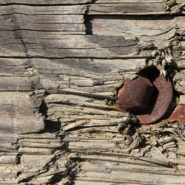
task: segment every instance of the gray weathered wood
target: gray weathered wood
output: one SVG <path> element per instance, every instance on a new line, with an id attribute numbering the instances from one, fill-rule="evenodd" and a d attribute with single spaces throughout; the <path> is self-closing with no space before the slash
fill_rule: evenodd
<path id="1" fill-rule="evenodd" d="M 90 6 L 88 14 L 91 15 L 150 15 L 154 14 L 155 15 L 160 14 L 158 15 L 164 14 L 168 14 L 165 9 L 166 3 L 160 2 L 159 3 L 145 2 L 137 3 L 139 2 L 124 2 L 126 3 L 116 4 L 102 4 L 92 5 Z"/>
<path id="2" fill-rule="evenodd" d="M 63 1 L 59 0 L 0 0 L 0 4 L 19 4 L 34 5 L 39 5 L 37 4 L 44 5 L 57 5 L 61 4 L 59 5 L 72 4 L 80 4 L 89 3 L 93 0 L 61 0 Z"/>
<path id="3" fill-rule="evenodd" d="M 142 0 L 56 0 L 0 0 L 0 142 L 0 184 L 54 184 L 61 185 L 68 184 L 85 185 L 140 184 L 185 184 L 184 162 L 185 158 L 184 137 L 184 124 L 178 121 L 179 117 L 171 120 L 167 118 L 151 125 L 137 125 L 133 116 L 126 112 L 117 109 L 115 103 L 118 92 L 126 78 L 134 79 L 139 71 L 152 65 L 158 68 L 161 73 L 170 75 L 177 96 L 170 108 L 175 110 L 180 106 L 184 105 L 185 84 L 184 71 L 185 59 L 184 1 Z"/>
<path id="4" fill-rule="evenodd" d="M 172 14 L 184 14 L 184 8 L 185 4 L 184 0 L 180 1 L 166 0 L 165 1 L 159 0 L 151 0 L 153 1 L 147 0 L 118 0 L 114 1 L 108 0 L 98 0 L 94 2 L 96 3 L 92 5 L 91 4 L 89 14 L 94 15 L 162 15 L 167 14 L 165 15 Z"/>
<path id="5" fill-rule="evenodd" d="M 3 133 L 7 132 L 8 133 L 20 133 L 33 132 L 37 132 L 43 129 L 44 129 L 44 125 L 43 118 L 40 114 L 36 113 L 34 115 L 34 108 L 33 104 L 32 104 L 29 96 L 28 93 L 6 92 L 1 92 L 0 95 L 0 102 L 1 106 L 0 111 L 1 117 L 2 117 L 0 121 L 0 132 Z M 19 89 L 15 89 L 16 92 Z"/>
<path id="6" fill-rule="evenodd" d="M 78 5 L 60 6 L 37 6 L 19 5 L 10 5 L 8 6 L 1 6 L 0 9 L 0 15 L 2 16 L 16 14 L 20 14 L 24 16 L 25 15 L 51 15 L 81 15 L 85 14 L 86 8 L 88 6 L 84 5 Z M 76 16 L 77 19 L 78 16 Z M 55 1 L 50 1 L 53 2 Z M 63 2 L 65 1 L 60 1 Z"/>
<path id="7" fill-rule="evenodd" d="M 137 37 L 140 39 L 145 36 L 156 36 L 165 35 L 171 30 L 176 27 L 183 30 L 184 28 L 184 17 L 173 17 L 175 18 L 169 17 L 164 17 L 160 16 L 160 20 L 159 17 L 151 17 L 147 18 L 144 16 L 140 16 L 140 17 L 136 19 L 132 16 L 120 17 L 114 18 L 116 17 L 111 16 L 107 19 L 104 19 L 106 18 L 99 16 L 101 17 L 96 17 L 92 19 L 91 24 L 92 22 L 92 30 L 93 34 L 98 35 L 122 35 L 125 37 Z"/>

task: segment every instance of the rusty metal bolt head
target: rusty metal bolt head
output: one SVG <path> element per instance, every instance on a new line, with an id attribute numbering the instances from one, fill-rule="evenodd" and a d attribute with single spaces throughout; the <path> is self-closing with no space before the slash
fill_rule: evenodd
<path id="1" fill-rule="evenodd" d="M 142 110 L 134 113 L 141 124 L 148 124 L 153 123 L 157 121 L 163 117 L 167 111 L 172 101 L 173 97 L 173 87 L 171 82 L 168 78 L 163 75 L 159 75 L 153 82 L 154 88 L 152 98 L 150 103 L 145 110 Z"/>
<path id="2" fill-rule="evenodd" d="M 140 76 L 133 80 L 129 80 L 131 79 L 125 80 L 125 81 L 123 86 L 119 92 L 118 97 L 118 102 L 117 102 L 119 109 L 132 111 L 145 109 L 148 105 L 151 99 L 153 90 L 153 86 L 149 79 Z"/>

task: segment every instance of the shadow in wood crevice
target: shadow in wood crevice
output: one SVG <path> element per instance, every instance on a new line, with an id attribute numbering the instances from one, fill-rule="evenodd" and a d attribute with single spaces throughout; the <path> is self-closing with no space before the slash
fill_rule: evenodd
<path id="1" fill-rule="evenodd" d="M 49 120 L 47 120 L 48 116 L 47 114 L 48 110 L 48 108 L 44 100 L 43 99 L 42 103 L 39 108 L 39 113 L 41 113 L 44 117 L 45 119 L 44 120 L 45 126 L 44 130 L 43 130 L 39 133 L 47 132 L 51 133 L 58 132 L 61 130 L 61 123 L 59 121 L 57 122 Z"/>
<path id="2" fill-rule="evenodd" d="M 91 4 L 95 4 L 98 0 L 91 0 Z"/>
<path id="3" fill-rule="evenodd" d="M 137 129 L 141 127 L 141 125 L 139 125 L 139 124 L 132 121 L 130 122 L 129 123 L 129 124 L 124 125 L 120 128 L 119 132 L 125 135 L 133 136 L 137 131 Z"/>
<path id="4" fill-rule="evenodd" d="M 147 67 L 143 69 L 138 72 L 138 75 L 146 78 L 153 82 L 160 74 L 159 70 L 154 66 L 150 66 L 148 67 L 147 65 Z"/>
<path id="5" fill-rule="evenodd" d="M 47 114 L 48 108 L 44 100 L 43 100 L 39 108 L 39 113 L 40 113 L 46 118 L 47 118 Z"/>
<path id="6" fill-rule="evenodd" d="M 118 19 L 122 20 L 120 19 L 125 20 L 123 19 L 130 20 L 160 20 L 158 19 L 163 20 L 171 20 L 175 17 L 177 16 L 161 15 L 163 16 L 159 15 L 158 16 L 144 15 L 89 15 L 88 14 L 89 18 L 94 19 Z"/>
<path id="7" fill-rule="evenodd" d="M 55 184 L 61 181 L 63 177 L 64 179 L 66 175 L 62 172 L 58 172 L 60 173 L 57 173 L 51 178 L 49 183 L 47 184 Z"/>
<path id="8" fill-rule="evenodd" d="M 61 129 L 61 123 L 60 122 L 56 122 L 49 120 L 45 120 L 45 127 L 44 131 L 47 132 L 52 133 L 59 132 Z"/>
<path id="9" fill-rule="evenodd" d="M 60 182 L 61 180 L 66 178 L 66 182 L 64 182 L 64 185 L 71 185 L 75 184 L 74 180 L 75 180 L 77 172 L 78 172 L 78 164 L 77 164 L 79 160 L 77 159 L 79 158 L 75 158 L 73 159 L 69 159 L 69 160 L 66 165 L 66 168 L 67 170 L 63 172 L 56 173 L 50 180 L 48 184 L 55 184 Z"/>
<path id="10" fill-rule="evenodd" d="M 92 21 L 92 20 L 91 16 L 85 15 L 84 18 L 85 21 L 84 21 L 86 33 L 86 35 L 93 35 Z"/>

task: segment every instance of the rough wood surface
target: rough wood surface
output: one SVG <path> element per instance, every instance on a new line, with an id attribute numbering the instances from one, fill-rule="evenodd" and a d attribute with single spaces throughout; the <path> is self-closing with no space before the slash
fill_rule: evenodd
<path id="1" fill-rule="evenodd" d="M 0 0 L 0 3 L 3 4 L 8 4 L 6 5 L 13 4 L 19 4 L 34 5 L 64 5 L 69 4 L 73 5 L 74 4 L 78 4 L 91 3 L 92 0 L 61 0 L 63 1 L 59 0 Z"/>
<path id="2" fill-rule="evenodd" d="M 177 14 L 184 14 L 184 9 L 185 1 L 183 0 L 134 0 L 117 0 L 113 1 L 109 0 L 96 0 L 94 4 L 90 6 L 89 10 L 89 14 L 94 15 L 158 15 Z"/>
<path id="3" fill-rule="evenodd" d="M 55 184 L 62 185 L 73 184 L 77 185 L 150 184 L 156 185 L 161 184 L 168 185 L 185 184 L 185 129 L 184 125 L 185 83 L 185 31 L 184 20 L 185 2 L 181 0 L 114 0 L 0 0 L 0 113 L 1 117 L 0 124 L 0 184 Z M 139 125 L 131 113 L 118 110 L 114 104 L 118 91 L 123 84 L 123 80 L 127 78 L 133 78 L 144 69 L 153 65 L 162 73 L 169 76 L 174 85 L 175 93 L 174 100 L 165 118 L 153 125 Z"/>
<path id="4" fill-rule="evenodd" d="M 124 2 L 120 4 L 99 4 L 90 6 L 89 11 L 89 15 L 128 15 L 142 15 L 159 14 L 167 14 L 165 10 L 166 3 L 158 3 L 144 2 L 140 3 L 136 2 Z M 107 2 L 102 2 L 105 3 Z"/>
<path id="5" fill-rule="evenodd" d="M 165 16 L 167 17 L 160 16 L 160 20 L 159 17 L 149 17 L 141 16 L 137 18 L 135 18 L 132 16 L 121 17 L 121 16 L 115 18 L 114 16 L 108 16 L 108 18 L 105 17 L 107 16 L 96 16 L 98 17 L 94 17 L 91 21 L 92 26 L 93 34 L 98 35 L 117 35 L 127 37 L 136 37 L 140 36 L 139 40 L 143 38 L 140 37 L 149 36 L 155 36 L 166 35 L 171 30 L 175 28 L 184 29 L 184 17 L 175 17 Z"/>

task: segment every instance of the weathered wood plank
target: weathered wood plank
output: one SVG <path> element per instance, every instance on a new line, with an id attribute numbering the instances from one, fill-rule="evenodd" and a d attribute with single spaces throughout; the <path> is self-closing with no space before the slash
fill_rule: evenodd
<path id="1" fill-rule="evenodd" d="M 17 148 L 16 144 L 18 140 L 18 138 L 17 134 L 12 134 L 14 133 L 9 134 L 1 133 L 0 136 L 0 143 L 1 151 L 0 156 L 2 156 L 2 162 L 1 160 L 0 164 L 3 163 L 3 157 L 5 157 L 4 162 L 7 163 L 13 164 L 18 162 L 18 160 L 16 148 Z M 14 160 L 11 156 L 14 156 L 15 158 Z M 6 161 L 6 157 L 7 155 L 7 159 Z M 12 158 L 13 160 L 13 161 L 11 160 Z M 10 161 L 9 159 L 10 156 Z M 3 153 L 4 152 L 6 153 Z"/>
<path id="2" fill-rule="evenodd" d="M 28 0 L 0 0 L 0 4 L 19 4 L 34 5 L 52 5 L 67 4 L 83 4 L 91 2 L 93 0 L 61 0 L 63 1 L 59 0 L 30 0 L 32 1 Z"/>
<path id="3" fill-rule="evenodd" d="M 18 150 L 19 153 L 24 153 L 28 155 L 49 155 L 53 153 L 54 151 L 54 149 L 40 148 L 36 148 L 32 147 L 34 148 L 26 147 L 20 147 Z"/>
<path id="4" fill-rule="evenodd" d="M 9 134 L 11 135 L 1 133 L 0 136 L 0 140 L 1 144 L 4 143 L 8 143 L 13 144 L 17 143 L 18 138 L 17 134 Z"/>
<path id="5" fill-rule="evenodd" d="M 157 3 L 149 2 L 140 2 L 142 3 L 134 2 L 124 2 L 120 4 L 98 4 L 94 4 L 89 7 L 89 11 L 88 14 L 91 15 L 156 15 L 169 14 L 165 11 L 166 3 L 161 2 Z"/>
<path id="6" fill-rule="evenodd" d="M 4 15 L 0 17 L 0 31 L 17 30 L 27 30 L 46 31 L 69 32 L 75 32 L 80 33 L 80 32 L 84 33 L 85 29 L 84 28 L 84 22 L 83 15 L 34 15 L 16 14 L 13 14 L 9 15 Z"/>
<path id="7" fill-rule="evenodd" d="M 65 37 L 61 35 L 60 39 L 50 40 L 41 39 L 37 38 L 24 38 L 23 36 L 22 43 L 16 44 L 12 44 L 12 40 L 8 40 L 9 42 L 5 46 L 4 41 L 0 41 L 1 48 L 0 52 L 0 56 L 15 57 L 13 56 L 22 57 L 28 56 L 33 57 L 44 57 L 53 58 L 76 57 L 93 57 L 97 58 L 98 57 L 102 58 L 125 57 L 137 56 L 137 50 L 138 46 L 135 40 L 126 40 L 122 37 L 87 36 L 81 37 L 76 35 L 68 37 L 68 36 Z M 73 43 L 76 42 L 76 44 Z"/>
<path id="8" fill-rule="evenodd" d="M 43 49 L 57 48 L 62 49 L 72 48 L 73 49 L 96 49 L 107 48 L 107 49 L 115 47 L 117 49 L 121 48 L 122 47 L 126 47 L 124 48 L 131 46 L 131 47 L 137 45 L 137 41 L 135 40 L 127 40 L 120 36 L 121 37 L 113 36 L 107 36 L 87 35 L 84 36 L 80 35 L 73 35 L 69 37 L 69 36 L 62 35 L 60 41 L 59 39 L 47 40 L 36 38 L 31 38 L 27 37 L 23 35 L 24 41 L 29 43 L 26 45 L 30 46 L 35 44 L 36 45 L 42 44 L 44 48 Z M 48 45 L 45 44 L 47 43 Z"/>
<path id="9" fill-rule="evenodd" d="M 99 78 L 103 80 L 122 80 L 123 76 L 126 75 L 126 72 L 133 72 L 137 71 L 137 69 L 145 67 L 146 63 L 146 62 L 145 58 L 133 59 L 79 59 L 75 58 L 65 59 L 46 59 L 37 58 L 33 59 L 30 59 L 30 63 L 41 75 L 48 74 L 61 75 L 65 75 L 69 77 L 71 76 L 73 78 L 70 80 L 75 86 L 75 81 L 80 83 L 80 81 L 83 82 L 83 78 L 88 81 L 89 79 L 89 85 L 85 85 L 85 80 L 84 82 L 84 86 L 90 86 L 98 84 L 98 81 L 95 81 Z M 112 72 L 116 76 L 110 76 Z M 81 72 L 81 78 L 79 75 L 80 70 Z M 120 72 L 124 72 L 123 74 L 119 74 Z M 92 78 L 92 83 L 90 80 L 91 76 Z M 66 80 L 62 78 L 63 82 Z"/>
<path id="10" fill-rule="evenodd" d="M 102 4 L 108 4 L 123 3 L 141 3 L 145 2 L 150 3 L 161 3 L 165 1 L 163 0 L 113 0 L 115 1 L 109 0 L 97 0 L 96 3 L 99 4 L 99 3 Z"/>
<path id="11" fill-rule="evenodd" d="M 9 155 L 11 156 L 0 156 L 0 164 L 17 164 L 17 155 L 11 155 L 13 156 Z"/>
<path id="12" fill-rule="evenodd" d="M 52 40 L 53 41 L 41 39 L 43 40 L 41 40 L 32 38 L 33 39 L 25 38 L 24 37 L 24 41 L 28 43 L 26 45 L 28 52 L 27 54 L 30 56 L 40 57 L 41 56 L 57 58 L 68 57 L 93 57 L 97 58 L 98 57 L 102 58 L 125 57 L 136 56 L 137 54 L 137 48 L 138 48 L 136 40 L 126 40 L 122 37 L 102 36 L 97 36 L 93 35 L 88 36 L 88 35 L 84 36 L 76 35 L 72 36 L 72 34 L 70 37 L 62 35 L 60 39 Z"/>
<path id="13" fill-rule="evenodd" d="M 27 57 L 25 56 L 34 57 L 46 57 L 53 58 L 76 57 L 95 57 L 95 58 L 99 57 L 103 58 L 126 57 L 137 56 L 138 49 L 139 45 L 136 40 L 132 39 L 124 39 L 123 37 L 87 35 L 71 35 L 70 37 L 66 35 L 62 35 L 59 37 L 55 37 L 55 33 L 50 39 L 49 37 L 52 33 L 48 35 L 47 39 L 40 37 L 41 33 L 38 36 L 36 31 L 30 35 L 26 32 L 13 31 L 8 34 L 3 32 L 4 39 L 0 40 L 0 46 L 2 46 L 0 52 L 0 56 L 12 56 Z"/>
<path id="14" fill-rule="evenodd" d="M 125 78 L 133 78 L 138 71 L 152 61 L 151 57 L 166 57 L 166 50 L 170 49 L 173 61 L 179 68 L 181 76 L 173 79 L 176 83 L 175 88 L 181 94 L 179 87 L 184 80 L 184 76 L 182 72 L 184 68 L 183 58 L 184 54 L 183 30 L 185 30 L 183 16 L 173 17 L 159 16 L 155 18 L 150 16 L 137 16 L 139 15 L 164 14 L 172 14 L 170 6 L 168 12 L 164 10 L 166 3 L 160 0 L 118 0 L 114 1 L 108 0 L 99 0 L 95 1 L 79 0 L 1 0 L 4 5 L 0 7 L 0 62 L 0 91 L 5 91 L 0 93 L 0 132 L 1 149 L 0 156 L 0 184 L 57 184 L 113 184 L 117 183 L 126 184 L 171 184 L 184 183 L 184 172 L 170 166 L 166 167 L 147 161 L 142 160 L 134 156 L 147 156 L 154 146 L 169 159 L 178 157 L 184 160 L 185 153 L 183 137 L 184 129 L 180 130 L 180 123 L 164 125 L 160 123 L 149 126 L 141 126 L 133 124 L 128 124 L 128 120 L 134 122 L 128 112 L 122 112 L 115 110 L 108 100 L 114 96 L 122 85 Z M 85 35 L 84 18 L 92 20 L 92 35 Z M 183 11 L 183 6 L 180 12 L 176 5 L 170 5 L 177 9 L 176 13 L 180 15 Z M 109 10 L 116 17 L 108 16 Z M 23 134 L 28 132 L 39 132 L 34 134 Z M 137 15 L 131 18 L 128 14 Z M 31 93 L 21 91 L 34 91 Z M 96 16 L 102 14 L 107 16 Z M 38 112 L 42 112 L 42 117 Z"/>
<path id="15" fill-rule="evenodd" d="M 0 76 L 3 77 L 13 77 L 11 76 L 18 77 L 22 77 L 29 76 L 26 73 L 28 68 L 31 66 L 29 66 L 29 62 L 28 60 L 11 58 L 7 59 L 8 58 L 0 58 Z"/>
<path id="16" fill-rule="evenodd" d="M 83 31 L 83 21 L 84 23 L 83 16 L 81 15 L 39 15 L 18 15 L 14 15 L 14 17 L 16 21 L 15 23 L 19 29 L 38 30 L 43 31 L 74 31 L 78 32 Z"/>
<path id="17" fill-rule="evenodd" d="M 67 15 L 76 15 L 76 17 L 78 17 L 77 15 L 84 15 L 86 10 L 86 5 L 78 5 L 60 6 L 37 6 L 19 5 L 10 5 L 8 6 L 0 6 L 0 15 L 6 17 L 5 15 L 17 14 L 30 15 Z"/>
<path id="18" fill-rule="evenodd" d="M 1 77 L 0 80 L 0 91 L 31 91 L 37 87 L 38 87 L 38 79 L 34 78 L 35 79 L 32 79 L 28 77 Z"/>
<path id="19" fill-rule="evenodd" d="M 38 140 L 34 139 L 36 140 L 32 139 L 23 139 L 19 141 L 19 146 L 23 147 L 34 148 L 54 148 L 52 149 L 56 148 L 60 148 L 62 146 L 62 142 L 61 144 L 60 140 L 56 140 L 52 141 L 48 140 L 45 140 L 41 139 L 43 140 L 36 139 Z"/>
<path id="20" fill-rule="evenodd" d="M 155 36 L 165 35 L 170 30 L 176 27 L 176 26 L 182 30 L 184 30 L 185 29 L 184 22 L 184 17 L 161 17 L 163 16 L 157 17 L 149 17 L 143 16 L 136 18 L 130 16 L 124 17 L 116 17 L 116 18 L 112 16 L 108 17 L 104 16 L 100 16 L 98 17 L 94 17 L 91 22 L 92 24 L 92 33 L 96 35 L 122 35 L 126 37 L 133 36 L 131 37 L 136 37 L 140 36 L 141 37 L 148 36 L 152 36 L 157 35 Z"/>
<path id="21" fill-rule="evenodd" d="M 22 29 L 25 23 L 29 21 L 30 26 L 31 26 L 35 24 L 60 24 L 64 23 L 77 24 L 83 23 L 83 15 L 26 15 L 18 14 L 14 16 L 18 24 L 20 24 L 20 29 L 21 27 Z M 23 24 L 21 26 L 20 22 L 22 21 Z"/>
<path id="22" fill-rule="evenodd" d="M 119 171 L 121 172 L 119 172 L 115 170 L 111 172 L 111 177 L 109 173 L 90 172 L 85 172 L 87 173 L 81 172 L 78 174 L 77 175 L 76 179 L 79 180 L 88 182 L 89 181 L 93 181 L 93 180 L 97 182 L 97 181 L 101 183 L 103 180 L 103 182 L 122 183 L 126 183 L 131 184 L 129 183 L 136 184 L 150 184 L 155 183 L 153 184 L 159 183 L 167 185 L 171 184 L 172 185 L 175 183 L 176 184 L 180 184 L 183 182 L 184 184 L 184 179 L 183 175 L 181 176 L 164 175 L 152 174 L 152 178 L 150 173 L 144 173 L 144 174 L 131 171 L 133 172 Z M 141 175 L 142 177 L 143 180 L 141 180 Z"/>
<path id="23" fill-rule="evenodd" d="M 63 130 L 67 131 L 79 127 L 89 127 L 109 125 L 110 126 L 114 126 L 122 122 L 125 118 L 124 114 L 116 111 L 111 110 L 102 99 L 108 98 L 110 96 L 114 94 L 115 89 L 119 87 L 122 83 L 122 79 L 128 75 L 132 70 L 134 71 L 139 67 L 145 66 L 145 59 L 115 60 L 106 60 L 96 59 L 92 60 L 88 59 L 59 59 L 61 60 L 53 59 L 49 60 L 43 59 L 31 59 L 31 62 L 35 69 L 41 74 L 40 82 L 45 90 L 46 88 L 48 92 L 53 92 L 52 89 L 60 92 L 72 94 L 74 93 L 88 96 L 88 97 L 92 96 L 93 98 L 86 98 L 79 96 L 60 94 L 54 94 L 50 95 L 45 99 L 48 109 L 48 120 L 56 121 L 61 120 L 63 123 Z M 53 76 L 53 78 L 51 74 L 58 76 L 60 80 Z M 124 75 L 120 75 L 120 71 L 124 73 Z M 86 107 L 86 110 L 81 108 Z M 97 100 L 93 99 L 96 98 L 97 96 Z"/>
<path id="24" fill-rule="evenodd" d="M 177 15 L 181 14 L 182 15 L 185 13 L 184 10 L 185 5 L 184 0 L 181 1 L 165 0 L 166 1 L 160 0 L 118 0 L 114 1 L 108 0 L 97 0 L 90 8 L 90 14 L 92 13 L 93 15 L 97 14 L 101 14 L 126 15 L 166 15 L 170 14 L 173 15 Z"/>
<path id="25" fill-rule="evenodd" d="M 129 168 L 129 171 L 139 172 L 144 174 L 148 171 L 152 171 L 154 174 L 169 175 L 177 175 L 177 173 L 174 169 L 170 169 L 170 170 L 164 167 L 159 168 L 158 166 L 147 166 L 140 164 L 139 168 L 138 166 L 138 162 L 137 164 L 132 163 L 134 162 L 130 160 L 130 162 L 128 159 L 128 163 L 127 165 L 123 163 L 115 161 L 111 161 L 105 160 L 107 161 L 102 161 L 99 159 L 89 159 L 89 161 L 86 161 L 81 163 L 81 167 L 85 173 L 86 172 L 90 171 L 92 172 L 105 171 L 103 172 L 110 171 L 114 171 L 116 168 L 118 172 L 119 171 L 127 171 Z"/>
<path id="26" fill-rule="evenodd" d="M 34 69 L 37 70 L 40 75 L 40 83 L 41 87 L 49 91 L 55 92 L 60 91 L 79 94 L 81 93 L 88 96 L 96 96 L 102 99 L 114 94 L 114 90 L 120 86 L 123 82 L 123 78 L 127 78 L 133 74 L 138 70 L 146 65 L 146 62 L 144 58 L 134 59 L 92 59 L 94 60 L 88 59 L 77 59 L 73 58 L 69 59 L 42 59 L 36 58 L 38 59 L 31 59 L 31 63 Z"/>
<path id="27" fill-rule="evenodd" d="M 161 183 L 166 184 L 171 184 L 176 183 L 176 180 L 179 176 L 179 184 L 185 180 L 183 176 L 184 172 L 180 171 L 177 172 L 175 169 L 170 169 L 165 167 L 159 166 L 156 164 L 150 164 L 149 161 L 147 163 L 147 157 L 146 160 L 136 160 L 129 158 L 125 155 L 118 155 L 118 156 L 114 153 L 115 154 L 106 156 L 106 154 L 102 155 L 89 155 L 87 156 L 82 154 L 81 156 L 82 162 L 80 162 L 81 172 L 77 176 L 77 182 L 87 182 L 85 183 L 94 182 L 91 184 L 109 184 L 113 183 L 136 184 L 156 184 Z M 99 174 L 103 174 L 103 175 L 107 180 L 100 178 Z M 150 173 L 153 173 L 152 178 L 150 177 Z M 169 177 L 168 182 L 166 179 Z M 115 160 L 115 155 L 117 157 Z M 139 177 L 142 176 L 142 179 Z M 134 173 L 134 178 L 133 176 Z M 154 179 L 153 177 L 154 174 Z"/>
<path id="28" fill-rule="evenodd" d="M 11 43 L 7 44 L 9 43 L 5 44 L 1 43 L 1 40 L 0 42 L 0 56 L 7 57 L 26 57 L 25 50 L 24 46 L 21 44 L 13 44 Z"/>
<path id="29" fill-rule="evenodd" d="M 43 129 L 44 127 L 43 117 L 39 114 L 34 112 L 35 109 L 32 104 L 29 96 L 28 93 L 19 93 L 13 92 L 5 93 L 1 92 L 0 95 L 0 102 L 1 106 L 0 110 L 1 118 L 2 116 L 0 123 L 1 132 L 10 133 L 20 133 L 33 132 L 37 132 Z"/>
<path id="30" fill-rule="evenodd" d="M 127 113 L 120 113 L 116 111 L 115 111 L 108 106 L 102 101 L 98 100 L 94 101 L 93 100 L 92 98 L 81 98 L 80 96 L 68 95 L 53 95 L 55 94 L 48 96 L 45 100 L 49 109 L 48 114 L 48 118 L 54 121 L 60 120 L 64 122 L 62 126 L 65 131 L 76 128 L 85 126 L 86 127 L 100 126 L 107 125 L 114 126 L 121 122 L 125 120 L 125 117 L 129 116 L 128 115 Z M 83 111 L 82 107 L 86 107 L 85 111 L 84 109 Z M 55 116 L 52 112 L 56 112 Z"/>

